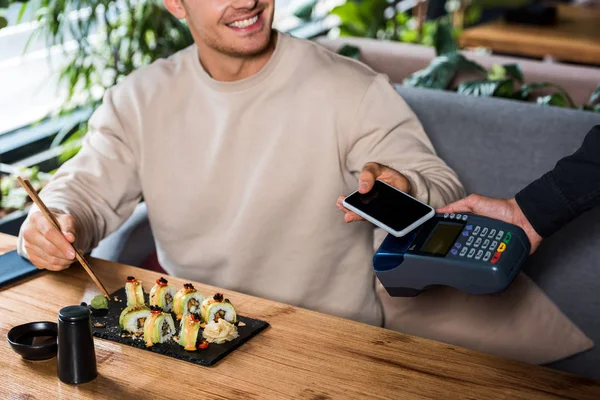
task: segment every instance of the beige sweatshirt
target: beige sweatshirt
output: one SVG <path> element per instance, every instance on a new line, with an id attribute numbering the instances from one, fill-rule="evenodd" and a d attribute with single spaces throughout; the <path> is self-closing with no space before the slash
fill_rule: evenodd
<path id="1" fill-rule="evenodd" d="M 92 116 L 82 150 L 73 159 L 62 166 L 40 196 L 50 207 L 64 210 L 78 218 L 78 245 L 89 250 L 128 218 L 142 195 L 146 202 L 161 265 L 172 275 L 376 325 L 382 324 L 382 313 L 375 291 L 375 275 L 372 267 L 373 225 L 366 222 L 346 224 L 335 204 L 338 196 L 356 190 L 358 174 L 365 162 L 379 162 L 399 170 L 411 181 L 416 197 L 436 207 L 460 198 L 464 192 L 455 174 L 436 154 L 420 123 L 386 78 L 356 61 L 335 54 L 315 44 L 280 33 L 274 55 L 260 72 L 244 80 L 226 83 L 213 80 L 200 65 L 196 45 L 136 72 L 105 93 L 103 104 Z"/>

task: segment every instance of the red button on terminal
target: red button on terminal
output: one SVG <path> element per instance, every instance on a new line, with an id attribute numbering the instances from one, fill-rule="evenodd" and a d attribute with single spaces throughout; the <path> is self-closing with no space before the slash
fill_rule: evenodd
<path id="1" fill-rule="evenodd" d="M 497 263 L 498 261 L 502 255 L 502 253 L 500 252 L 496 252 L 492 258 L 490 262 L 493 264 Z"/>

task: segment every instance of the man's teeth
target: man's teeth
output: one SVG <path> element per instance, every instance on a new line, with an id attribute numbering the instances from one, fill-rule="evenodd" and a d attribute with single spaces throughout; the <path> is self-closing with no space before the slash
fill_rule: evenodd
<path id="1" fill-rule="evenodd" d="M 239 28 L 244 28 L 252 25 L 257 22 L 258 18 L 258 14 L 252 18 L 247 19 L 233 22 L 227 26 Z"/>

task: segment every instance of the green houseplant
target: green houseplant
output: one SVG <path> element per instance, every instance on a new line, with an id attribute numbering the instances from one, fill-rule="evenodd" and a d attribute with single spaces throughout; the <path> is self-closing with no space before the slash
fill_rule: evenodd
<path id="1" fill-rule="evenodd" d="M 8 25 L 8 21 L 5 15 L 6 11 L 9 7 L 10 6 L 15 3 L 23 3 L 21 10 L 24 11 L 27 0 L 17 0 L 19 1 L 11 0 L 0 0 L 0 29 L 4 28 Z M 21 14 L 22 16 L 22 11 Z"/>
<path id="2" fill-rule="evenodd" d="M 437 55 L 426 68 L 416 72 L 403 81 L 404 85 L 415 87 L 446 90 L 456 90 L 459 94 L 483 97 L 498 97 L 524 101 L 534 101 L 539 104 L 572 108 L 577 108 L 577 106 L 566 91 L 562 88 L 550 82 L 537 82 L 525 84 L 522 70 L 518 64 L 500 65 L 494 65 L 489 72 L 480 65 L 461 54 L 451 30 L 446 24 L 440 23 L 433 37 Z M 589 104 L 579 106 L 578 108 L 591 111 L 600 111 L 600 105 L 596 103 L 600 100 L 600 84 L 590 97 Z M 459 74 L 465 72 L 476 78 L 456 83 Z M 541 88 L 546 93 L 538 93 Z"/>
<path id="3" fill-rule="evenodd" d="M 186 25 L 171 15 L 158 0 L 42 0 L 30 3 L 22 0 L 19 19 L 23 16 L 28 7 L 39 6 L 34 12 L 39 25 L 30 38 L 29 43 L 36 37 L 45 40 L 48 46 L 63 46 L 67 62 L 63 65 L 55 67 L 60 75 L 60 81 L 67 93 L 64 103 L 53 117 L 69 115 L 79 110 L 88 110 L 83 115 L 88 116 L 100 103 L 105 90 L 118 82 L 134 70 L 149 64 L 158 59 L 167 57 L 194 42 Z M 28 197 L 24 196 L 15 178 L 17 174 L 30 178 L 39 191 L 48 180 L 51 175 L 41 173 L 35 168 L 21 169 L 11 173 L 4 170 L 1 183 L 0 200 L 0 218 L 12 212 L 26 209 L 29 203 Z M 87 117 L 64 126 L 55 136 L 50 148 L 60 147 L 59 163 L 63 163 L 79 151 L 81 139 L 87 131 Z M 10 4 L 18 1 L 0 0 L 0 29 L 7 24 L 4 11 Z"/>
<path id="4" fill-rule="evenodd" d="M 340 21 L 339 36 L 350 36 L 415 43 L 435 47 L 437 55 L 426 68 L 416 72 L 404 80 L 403 84 L 409 86 L 445 90 L 456 90 L 459 94 L 484 97 L 500 97 L 525 101 L 534 101 L 538 104 L 574 108 L 600 112 L 600 85 L 596 89 L 587 104 L 577 106 L 563 88 L 549 82 L 524 83 L 523 72 L 518 64 L 502 65 L 494 65 L 489 71 L 460 53 L 457 43 L 460 30 L 451 25 L 450 18 L 444 17 L 434 21 L 426 21 L 420 31 L 416 29 L 415 21 L 405 13 L 394 11 L 397 3 L 384 0 L 348 0 L 343 4 L 332 9 L 331 14 L 338 16 Z M 480 16 L 482 7 L 514 7 L 519 5 L 522 1 L 502 2 L 486 0 L 472 0 L 468 4 L 464 22 L 468 25 L 476 21 Z M 339 53 L 356 59 L 360 59 L 360 49 L 351 45 L 346 45 L 338 50 Z M 463 75 L 467 75 L 472 78 L 465 81 Z"/>
<path id="5" fill-rule="evenodd" d="M 437 26 L 441 20 L 448 20 L 444 18 L 439 20 L 425 21 L 419 30 L 417 19 L 404 12 L 398 12 L 396 6 L 398 1 L 389 2 L 385 0 L 347 0 L 344 4 L 334 7 L 329 14 L 339 17 L 339 36 L 351 36 L 422 44 L 428 46 L 434 46 L 434 37 Z M 457 28 L 451 33 L 457 38 L 460 32 Z"/>
<path id="6" fill-rule="evenodd" d="M 36 166 L 31 168 L 17 168 L 11 173 L 4 176 L 0 183 L 0 219 L 14 211 L 21 211 L 31 204 L 32 202 L 24 189 L 20 185 L 17 180 L 17 176 L 21 176 L 25 179 L 28 179 L 34 188 L 38 192 L 47 184 L 50 179 L 50 175 L 40 172 Z"/>
<path id="7" fill-rule="evenodd" d="M 78 109 L 86 109 L 91 112 L 98 106 L 106 89 L 114 85 L 133 71 L 158 59 L 167 57 L 193 43 L 193 39 L 186 25 L 171 15 L 160 2 L 152 0 L 125 1 L 105 0 L 41 0 L 41 6 L 36 15 L 40 26 L 31 36 L 42 36 L 49 46 L 64 45 L 68 42 L 75 43 L 75 49 L 67 53 L 68 61 L 60 70 L 60 82 L 66 87 L 67 93 L 63 106 L 58 110 L 57 115 L 69 114 Z M 87 133 L 87 123 L 85 119 L 64 127 L 57 135 L 52 143 L 51 147 L 62 146 L 64 150 L 59 158 L 60 162 L 64 162 L 77 153 L 79 140 Z"/>
<path id="8" fill-rule="evenodd" d="M 131 72 L 160 58 L 167 57 L 193 43 L 191 35 L 187 27 L 173 16 L 163 7 L 162 3 L 152 0 L 126 1 L 104 0 L 42 0 L 37 16 L 40 26 L 34 35 L 43 35 L 49 45 L 64 45 L 69 38 L 67 32 L 76 43 L 76 48 L 73 52 L 68 63 L 61 72 L 61 79 L 68 83 L 68 97 L 66 101 L 66 108 L 97 105 L 101 98 L 105 89 L 115 84 Z M 69 10 L 78 10 L 76 17 L 69 14 Z"/>
<path id="9" fill-rule="evenodd" d="M 19 185 L 16 180 L 17 173 L 22 176 L 28 178 L 36 190 L 39 190 L 47 181 L 45 176 L 41 178 L 38 170 L 34 168 L 32 169 L 20 169 L 16 172 L 11 172 L 4 169 L 4 165 L 0 165 L 0 221 L 9 214 L 15 211 L 23 210 L 26 206 L 29 199 L 25 191 Z M 6 17 L 6 12 L 9 7 L 16 3 L 23 3 L 21 7 L 21 16 L 26 6 L 26 1 L 0 0 L 0 30 L 8 26 L 8 21 Z"/>

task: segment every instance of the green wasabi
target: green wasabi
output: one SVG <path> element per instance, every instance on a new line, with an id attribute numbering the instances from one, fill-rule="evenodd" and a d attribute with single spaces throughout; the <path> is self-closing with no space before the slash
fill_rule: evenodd
<path id="1" fill-rule="evenodd" d="M 97 295 L 92 299 L 91 303 L 91 307 L 97 310 L 106 309 L 108 309 L 109 303 L 108 305 L 108 300 L 102 295 Z"/>

